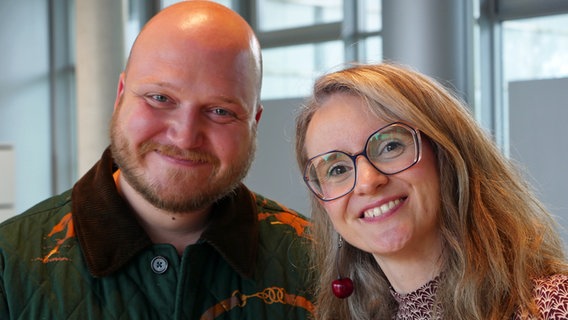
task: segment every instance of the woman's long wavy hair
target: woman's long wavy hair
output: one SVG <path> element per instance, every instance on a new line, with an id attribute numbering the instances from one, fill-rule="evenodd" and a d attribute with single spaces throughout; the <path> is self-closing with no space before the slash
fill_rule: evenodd
<path id="1" fill-rule="evenodd" d="M 441 204 L 439 216 L 443 241 L 443 271 L 437 294 L 436 310 L 441 310 L 445 319 L 507 319 L 520 309 L 532 313 L 536 312 L 532 294 L 533 279 L 557 273 L 566 273 L 568 269 L 556 224 L 549 213 L 534 195 L 522 174 L 510 160 L 504 157 L 486 132 L 480 128 L 468 110 L 465 104 L 435 81 L 407 68 L 391 64 L 353 65 L 343 70 L 325 75 L 316 81 L 312 97 L 300 111 L 297 117 L 296 138 L 296 155 L 301 171 L 306 166 L 305 135 L 313 115 L 326 99 L 332 99 L 335 93 L 351 94 L 363 99 L 374 114 L 387 122 L 403 121 L 419 129 L 430 142 L 436 155 L 440 179 Z M 389 283 L 373 256 L 346 243 L 338 251 L 338 235 L 318 199 L 311 194 L 314 244 L 313 255 L 314 267 L 319 278 L 316 290 L 317 319 L 390 319 L 396 311 L 397 306 L 389 291 Z M 338 275 L 338 268 L 354 281 L 355 291 L 351 297 L 340 301 L 334 296 L 329 286 Z"/>

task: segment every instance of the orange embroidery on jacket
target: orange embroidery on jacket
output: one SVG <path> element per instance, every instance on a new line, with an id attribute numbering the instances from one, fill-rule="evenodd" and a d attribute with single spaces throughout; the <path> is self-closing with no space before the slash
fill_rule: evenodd
<path id="1" fill-rule="evenodd" d="M 67 260 L 67 258 L 52 258 L 52 256 L 58 253 L 60 248 L 65 241 L 75 236 L 74 228 L 72 218 L 72 213 L 67 213 L 59 222 L 59 223 L 55 225 L 47 236 L 48 238 L 53 236 L 58 233 L 65 232 L 64 237 L 56 240 L 56 244 L 52 250 L 45 256 L 40 260 L 44 263 L 61 260 Z"/>
<path id="2" fill-rule="evenodd" d="M 281 204 L 271 200 L 283 210 L 281 212 L 273 213 L 261 213 L 258 215 L 259 221 L 265 220 L 271 216 L 275 217 L 277 221 L 270 223 L 275 224 L 286 224 L 290 226 L 295 229 L 296 233 L 300 236 L 305 237 L 310 237 L 305 235 L 305 229 L 312 225 L 309 221 L 291 213 L 291 210 Z M 261 198 L 262 200 L 261 206 L 269 206 L 269 200 L 266 198 Z M 258 201 L 257 196 L 252 192 L 253 201 Z"/>
<path id="3" fill-rule="evenodd" d="M 247 301 L 251 298 L 257 298 L 262 300 L 266 304 L 270 304 L 279 303 L 296 307 L 300 307 L 306 309 L 309 313 L 313 314 L 314 310 L 314 306 L 309 300 L 304 297 L 286 293 L 285 288 L 271 287 L 263 290 L 263 291 L 248 295 L 239 292 L 238 290 L 234 291 L 231 297 L 222 301 L 210 308 L 201 316 L 200 320 L 210 320 L 214 319 L 220 315 L 227 312 L 236 307 L 244 308 L 247 304 Z"/>
<path id="4" fill-rule="evenodd" d="M 259 220 L 264 220 L 272 216 L 278 221 L 276 222 L 272 222 L 273 224 L 278 223 L 286 224 L 290 226 L 295 229 L 296 233 L 300 236 L 305 236 L 305 229 L 311 225 L 310 222 L 295 215 L 291 213 L 287 212 L 279 212 L 275 213 L 259 213 Z"/>

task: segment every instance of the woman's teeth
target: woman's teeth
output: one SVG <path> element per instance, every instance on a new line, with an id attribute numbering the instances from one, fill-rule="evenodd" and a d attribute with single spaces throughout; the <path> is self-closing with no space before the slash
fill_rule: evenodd
<path id="1" fill-rule="evenodd" d="M 378 207 L 373 208 L 368 210 L 364 212 L 364 218 L 369 218 L 378 217 L 384 214 L 394 207 L 398 205 L 400 203 L 400 199 L 396 199 L 396 200 L 388 202 Z"/>

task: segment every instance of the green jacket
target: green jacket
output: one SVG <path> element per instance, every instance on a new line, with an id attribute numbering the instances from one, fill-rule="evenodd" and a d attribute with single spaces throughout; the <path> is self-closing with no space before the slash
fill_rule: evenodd
<path id="1" fill-rule="evenodd" d="M 153 244 L 138 222 L 126 203 L 118 194 L 112 176 L 114 168 L 111 155 L 108 149 L 101 159 L 71 190 L 42 202 L 22 214 L 0 224 L 0 319 L 265 319 L 308 319 L 313 311 L 309 290 L 310 284 L 306 258 L 309 239 L 305 233 L 309 223 L 304 217 L 270 200 L 252 192 L 242 185 L 230 196 L 224 198 L 215 205 L 211 222 L 198 243 L 188 246 L 180 258 L 174 247 L 168 244 Z"/>

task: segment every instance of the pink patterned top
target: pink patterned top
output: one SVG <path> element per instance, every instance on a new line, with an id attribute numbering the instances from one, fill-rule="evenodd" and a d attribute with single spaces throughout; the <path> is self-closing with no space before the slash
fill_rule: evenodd
<path id="1" fill-rule="evenodd" d="M 553 320 L 568 319 L 568 275 L 558 274 L 545 278 L 539 279 L 535 281 L 535 287 L 533 290 L 536 303 L 540 312 L 540 319 Z M 438 312 L 435 318 L 432 317 L 433 306 L 439 278 L 436 278 L 410 294 L 402 294 L 396 293 L 391 287 L 391 293 L 399 305 L 397 313 L 392 320 L 443 319 L 443 312 Z M 520 310 L 511 318 L 515 320 L 528 319 L 521 316 Z"/>

